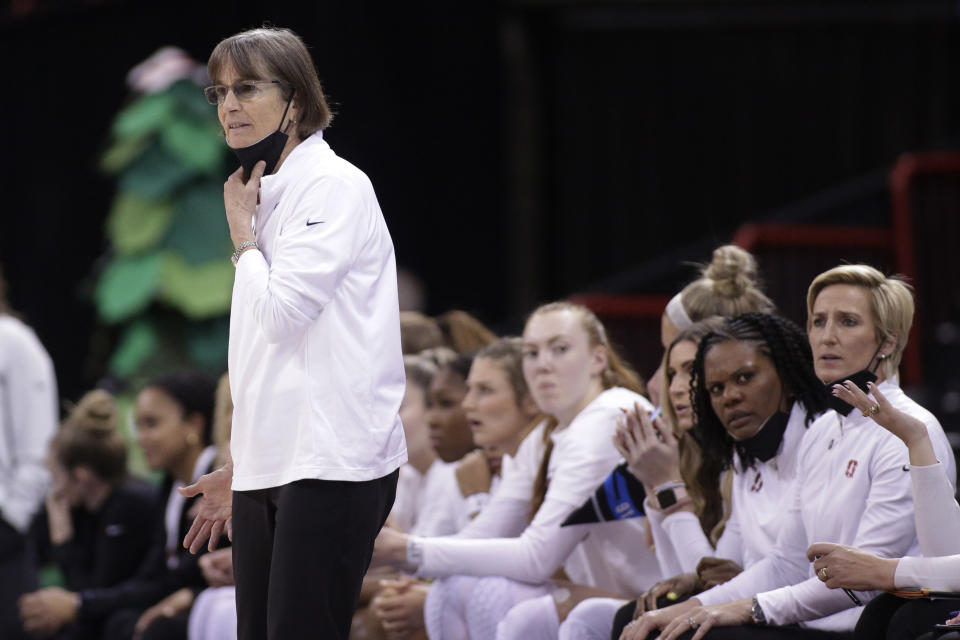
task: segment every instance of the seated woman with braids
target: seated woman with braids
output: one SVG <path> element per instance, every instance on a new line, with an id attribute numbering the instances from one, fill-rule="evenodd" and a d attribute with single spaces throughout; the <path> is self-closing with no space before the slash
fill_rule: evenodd
<path id="1" fill-rule="evenodd" d="M 774 549 L 769 555 L 729 581 L 677 605 L 644 614 L 625 630 L 622 638 L 634 640 L 659 629 L 664 640 L 672 640 L 691 631 L 693 638 L 849 638 L 861 611 L 859 604 L 872 598 L 877 592 L 829 590 L 815 574 L 805 552 L 813 542 L 831 542 L 856 546 L 883 557 L 913 556 L 919 552 L 910 483 L 908 451 L 903 442 L 839 397 L 829 397 L 831 409 L 815 421 L 800 447 L 793 503 L 783 519 Z M 938 460 L 944 463 L 949 478 L 954 476 L 955 466 L 950 446 L 936 418 L 905 395 L 897 384 L 897 369 L 911 324 L 914 306 L 910 290 L 903 281 L 865 265 L 841 265 L 816 277 L 808 290 L 808 335 L 817 376 L 824 384 L 877 388 L 896 408 L 922 421 Z M 702 368 L 700 354 L 694 376 L 697 394 L 707 394 L 713 383 L 712 374 Z"/>
<path id="2" fill-rule="evenodd" d="M 657 597 L 670 592 L 675 598 L 697 593 L 738 573 L 728 569 L 727 575 L 708 582 L 692 569 L 700 559 L 715 556 L 738 568 L 755 565 L 772 551 L 781 525 L 793 499 L 799 449 L 813 420 L 827 409 L 826 396 L 814 371 L 812 354 L 803 330 L 790 321 L 770 314 L 752 313 L 725 320 L 722 325 L 704 336 L 697 346 L 691 373 L 697 377 L 691 400 L 702 457 L 695 472 L 696 484 L 709 486 L 725 468 L 732 471 L 731 513 L 714 550 L 694 514 L 692 501 L 681 499 L 666 509 L 655 503 L 656 493 L 645 502 L 655 531 L 663 529 L 658 537 L 658 553 L 669 553 L 686 572 L 657 584 L 635 603 L 628 605 L 619 615 L 615 628 L 622 629 L 635 607 L 637 616 L 657 607 Z M 627 438 L 625 452 L 632 468 L 642 459 L 642 450 L 658 442 L 648 421 L 639 422 L 640 438 Z"/>

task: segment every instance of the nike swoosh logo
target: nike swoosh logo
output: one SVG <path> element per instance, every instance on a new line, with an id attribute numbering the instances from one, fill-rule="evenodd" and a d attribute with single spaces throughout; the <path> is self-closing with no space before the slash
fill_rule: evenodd
<path id="1" fill-rule="evenodd" d="M 909 472 L 910 470 L 910 466 L 908 465 L 903 465 L 902 470 L 905 472 Z"/>
<path id="2" fill-rule="evenodd" d="M 324 222 L 326 222 L 322 220 L 318 221 L 313 221 L 307 220 L 306 225 L 307 226 L 311 226 L 317 224 L 319 224 Z"/>

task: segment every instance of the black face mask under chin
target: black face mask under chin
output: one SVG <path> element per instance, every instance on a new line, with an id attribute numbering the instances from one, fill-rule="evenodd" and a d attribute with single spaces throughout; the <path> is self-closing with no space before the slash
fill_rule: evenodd
<path id="1" fill-rule="evenodd" d="M 826 384 L 827 402 L 828 406 L 836 411 L 840 414 L 846 416 L 853 410 L 853 406 L 833 395 L 830 391 L 834 384 L 841 384 L 848 379 L 855 384 L 863 393 L 868 393 L 867 382 L 876 382 L 877 376 L 869 370 L 865 369 L 858 372 L 835 381 Z"/>
<path id="2" fill-rule="evenodd" d="M 734 443 L 744 471 L 752 465 L 754 460 L 765 462 L 774 457 L 778 451 L 789 420 L 789 414 L 778 410 L 763 424 L 756 434 L 745 440 Z"/>
<path id="3" fill-rule="evenodd" d="M 883 345 L 879 345 L 875 351 L 871 359 L 866 368 L 853 374 L 826 384 L 825 389 L 827 396 L 827 402 L 828 406 L 844 416 L 848 416 L 854 407 L 830 393 L 834 384 L 841 384 L 848 379 L 859 388 L 863 393 L 868 393 L 867 383 L 875 383 L 878 378 L 874 373 L 886 356 L 882 356 L 877 361 L 877 356 Z M 870 364 L 873 364 L 872 371 Z"/>
<path id="4" fill-rule="evenodd" d="M 264 175 L 269 175 L 274 171 L 288 140 L 287 134 L 280 130 L 282 126 L 293 97 L 292 95 L 288 101 L 277 130 L 269 134 L 254 144 L 244 147 L 232 148 L 245 171 L 247 177 L 251 176 L 254 166 L 260 161 L 265 161 Z"/>

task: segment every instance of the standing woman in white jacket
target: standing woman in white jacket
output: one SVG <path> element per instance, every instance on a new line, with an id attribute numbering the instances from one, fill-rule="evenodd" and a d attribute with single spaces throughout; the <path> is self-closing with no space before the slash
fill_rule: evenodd
<path id="1" fill-rule="evenodd" d="M 397 279 L 393 243 L 369 177 L 334 152 L 322 134 L 332 118 L 307 46 L 289 29 L 266 27 L 235 34 L 216 45 L 207 64 L 212 84 L 203 91 L 216 110 L 227 143 L 242 163 L 224 184 L 224 202 L 236 269 L 231 308 L 228 364 L 234 408 L 229 462 L 183 490 L 184 495 L 204 495 L 194 524 L 183 543 L 195 551 L 224 531 L 233 534 L 239 640 L 273 640 L 311 636 L 346 640 L 376 536 L 394 501 L 399 467 L 408 459 L 398 410 L 405 390 L 401 347 Z"/>
<path id="2" fill-rule="evenodd" d="M 523 368 L 528 387 L 539 408 L 549 417 L 523 441 L 494 498 L 468 528 L 471 538 L 419 538 L 384 529 L 378 540 L 374 560 L 415 571 L 424 576 L 490 576 L 488 580 L 470 581 L 460 593 L 468 607 L 449 607 L 450 612 L 466 610 L 465 616 L 449 616 L 435 629 L 428 629 L 431 639 L 455 638 L 492 639 L 501 620 L 516 603 L 554 593 L 552 579 L 561 567 L 573 582 L 620 592 L 644 590 L 658 575 L 654 556 L 634 540 L 642 534 L 638 520 L 560 527 L 561 522 L 587 499 L 621 458 L 612 443 L 618 415 L 637 404 L 649 411 L 638 376 L 612 351 L 600 320 L 586 308 L 566 302 L 543 305 L 530 315 L 523 334 Z M 546 623 L 555 635 L 559 621 L 551 600 Z"/>
<path id="3" fill-rule="evenodd" d="M 902 441 L 840 398 L 831 397 L 831 409 L 813 424 L 798 455 L 798 479 L 794 503 L 787 513 L 773 553 L 738 576 L 679 605 L 644 614 L 623 636 L 627 640 L 642 638 L 655 629 L 661 629 L 662 640 L 672 640 L 691 630 L 694 638 L 813 638 L 850 637 L 861 610 L 858 605 L 877 594 L 872 592 L 828 590 L 805 557 L 810 543 L 826 541 L 857 546 L 886 558 L 919 554 L 910 482 L 908 452 Z M 923 422 L 938 459 L 944 462 L 949 477 L 954 477 L 955 467 L 950 446 L 936 418 L 905 395 L 897 384 L 897 370 L 913 318 L 914 304 L 909 288 L 901 279 L 887 277 L 867 265 L 842 265 L 817 276 L 808 290 L 808 335 L 818 378 L 832 387 L 835 382 L 865 389 L 868 382 L 874 383 L 891 405 Z"/>

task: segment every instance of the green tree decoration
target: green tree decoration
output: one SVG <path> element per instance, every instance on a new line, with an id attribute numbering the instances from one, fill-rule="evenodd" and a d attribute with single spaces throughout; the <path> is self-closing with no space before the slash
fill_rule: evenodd
<path id="1" fill-rule="evenodd" d="M 101 159 L 101 169 L 116 179 L 117 191 L 105 225 L 110 248 L 96 275 L 94 301 L 100 321 L 111 329 L 117 340 L 107 365 L 108 373 L 138 385 L 148 376 L 175 368 L 198 367 L 216 374 L 226 369 L 228 321 L 234 270 L 228 259 L 231 250 L 222 197 L 227 155 L 214 108 L 207 103 L 201 91 L 206 71 L 179 49 L 164 48 L 133 69 L 127 79 L 136 94 L 114 119 L 109 146 Z"/>

